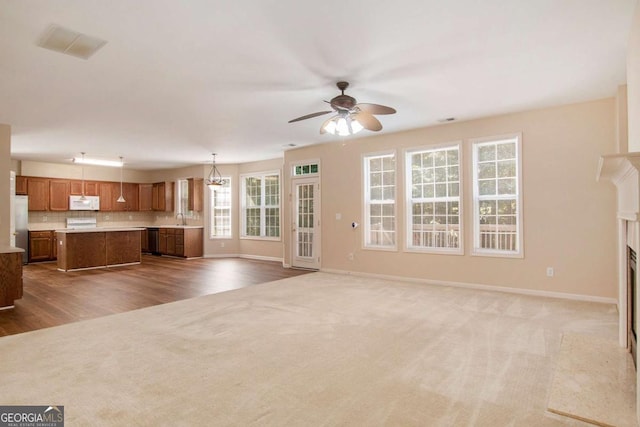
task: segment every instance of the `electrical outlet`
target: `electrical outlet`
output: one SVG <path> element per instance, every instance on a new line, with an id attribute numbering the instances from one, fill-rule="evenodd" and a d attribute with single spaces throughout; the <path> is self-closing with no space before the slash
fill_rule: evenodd
<path id="1" fill-rule="evenodd" d="M 131 216 L 130 214 L 128 217 L 129 220 L 132 220 L 133 218 L 132 214 Z"/>
<path id="2" fill-rule="evenodd" d="M 220 242 L 220 247 L 223 248 L 225 247 L 225 242 Z"/>
<path id="3" fill-rule="evenodd" d="M 547 277 L 553 277 L 554 275 L 554 268 L 552 267 L 547 267 L 546 272 Z"/>
<path id="4" fill-rule="evenodd" d="M 349 253 L 348 255 L 348 259 L 351 261 L 355 260 L 354 259 L 354 255 L 353 253 Z"/>

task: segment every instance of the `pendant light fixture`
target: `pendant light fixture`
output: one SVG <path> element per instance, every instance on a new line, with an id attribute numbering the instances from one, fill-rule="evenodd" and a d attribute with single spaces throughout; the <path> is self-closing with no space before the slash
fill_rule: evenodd
<path id="1" fill-rule="evenodd" d="M 80 199 L 81 201 L 85 201 L 86 200 L 85 191 L 84 169 L 84 163 L 80 163 L 82 164 L 81 172 L 82 176 L 82 193 Z M 83 161 L 84 159 L 85 152 L 81 152 L 82 157 Z"/>
<path id="2" fill-rule="evenodd" d="M 222 177 L 215 164 L 216 153 L 212 153 L 213 160 L 212 161 L 212 167 L 210 172 L 206 181 L 206 185 L 210 187 L 221 186 L 227 182 Z"/>
<path id="3" fill-rule="evenodd" d="M 121 162 L 120 171 L 120 196 L 117 200 L 118 203 L 125 203 L 126 201 L 124 197 L 123 196 L 123 164 L 124 166 L 123 158 L 124 157 L 120 156 L 120 164 Z"/>

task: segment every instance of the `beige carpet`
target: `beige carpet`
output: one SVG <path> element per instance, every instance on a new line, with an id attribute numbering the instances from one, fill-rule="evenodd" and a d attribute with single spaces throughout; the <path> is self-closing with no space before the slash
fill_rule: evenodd
<path id="1" fill-rule="evenodd" d="M 583 420 L 602 426 L 615 426 L 619 427 L 636 426 L 636 395 L 635 372 L 631 355 L 624 349 L 619 347 L 616 341 L 575 334 L 564 334 L 562 341 L 560 355 L 557 363 L 549 399 L 548 409 L 553 412 Z"/>
<path id="2" fill-rule="evenodd" d="M 532 426 L 583 425 L 577 421 L 545 411 L 562 332 L 571 332 L 616 339 L 617 315 L 614 306 L 315 273 L 270 283 L 0 339 L 0 404 L 64 405 L 67 425 L 355 426 Z"/>

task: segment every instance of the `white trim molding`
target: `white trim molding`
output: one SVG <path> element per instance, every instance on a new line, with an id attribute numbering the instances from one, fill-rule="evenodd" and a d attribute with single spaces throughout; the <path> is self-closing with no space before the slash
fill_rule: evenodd
<path id="1" fill-rule="evenodd" d="M 616 298 L 600 297 L 596 296 L 567 293 L 518 288 L 481 284 L 428 279 L 400 276 L 388 275 L 333 269 L 326 269 L 322 268 L 321 272 L 344 275 L 350 275 L 354 276 L 404 282 L 439 286 L 460 288 L 516 294 L 534 296 L 580 301 L 594 302 L 599 303 L 617 305 L 618 302 Z"/>

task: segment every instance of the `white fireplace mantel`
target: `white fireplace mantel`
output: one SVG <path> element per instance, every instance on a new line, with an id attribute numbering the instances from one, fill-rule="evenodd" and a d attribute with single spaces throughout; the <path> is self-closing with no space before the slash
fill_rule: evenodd
<path id="1" fill-rule="evenodd" d="M 617 191 L 617 215 L 619 219 L 636 222 L 640 220 L 640 152 L 634 152 L 632 153 L 604 155 L 600 157 L 596 181 L 612 182 L 616 187 Z"/>
<path id="2" fill-rule="evenodd" d="M 596 180 L 602 182 L 611 182 L 616 186 L 617 201 L 618 235 L 617 241 L 618 251 L 618 294 L 619 328 L 619 342 L 622 347 L 628 347 L 627 336 L 628 332 L 627 315 L 629 309 L 628 304 L 627 275 L 627 245 L 637 251 L 640 247 L 640 201 L 640 152 L 604 155 L 600 158 Z"/>

